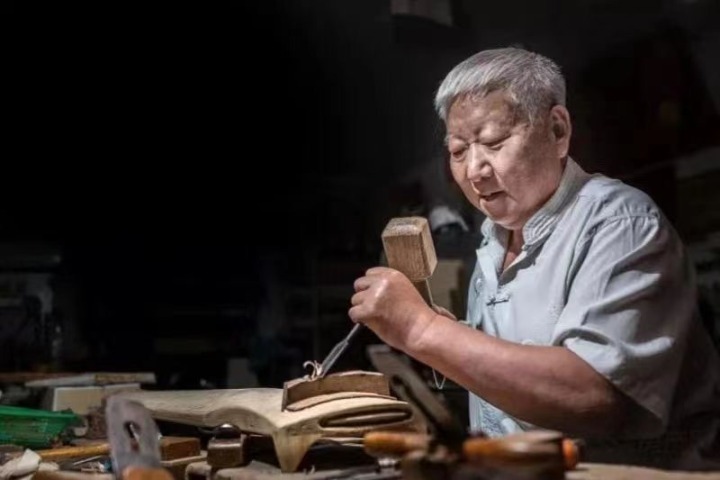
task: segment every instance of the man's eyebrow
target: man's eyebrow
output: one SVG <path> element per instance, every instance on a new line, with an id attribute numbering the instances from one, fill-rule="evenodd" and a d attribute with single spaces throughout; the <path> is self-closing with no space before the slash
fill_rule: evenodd
<path id="1" fill-rule="evenodd" d="M 451 137 L 464 141 L 459 137 L 455 135 L 451 134 L 446 134 L 444 137 L 443 142 L 445 146 L 448 146 Z"/>
<path id="2" fill-rule="evenodd" d="M 495 142 L 499 140 L 503 140 L 507 138 L 512 135 L 512 129 L 505 127 L 501 127 L 497 128 L 491 129 L 489 133 L 487 131 L 481 132 L 477 135 L 477 140 L 482 143 L 491 142 Z M 454 138 L 464 142 L 467 142 L 462 138 L 452 134 L 445 134 L 443 141 L 444 146 L 448 146 L 451 138 Z"/>
<path id="3" fill-rule="evenodd" d="M 512 135 L 512 131 L 509 129 L 497 129 L 487 133 L 479 135 L 479 141 L 484 142 L 493 142 L 499 139 L 503 139 L 507 138 Z"/>

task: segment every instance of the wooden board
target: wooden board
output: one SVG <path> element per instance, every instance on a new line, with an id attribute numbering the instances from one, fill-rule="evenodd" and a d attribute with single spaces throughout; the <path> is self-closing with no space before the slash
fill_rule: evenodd
<path id="1" fill-rule="evenodd" d="M 294 471 L 311 445 L 321 439 L 344 441 L 351 439 L 360 440 L 367 431 L 381 430 L 426 431 L 420 419 L 406 402 L 375 395 L 331 399 L 296 411 L 282 410 L 283 389 L 254 388 L 252 389 L 177 391 L 144 391 L 119 393 L 122 397 L 140 401 L 156 419 L 210 428 L 229 423 L 244 432 L 265 435 L 272 438 L 281 468 L 285 472 Z"/>
<path id="2" fill-rule="evenodd" d="M 130 384 L 124 384 L 96 386 L 54 387 L 47 392 L 43 401 L 42 407 L 48 410 L 55 411 L 60 411 L 71 410 L 78 415 L 88 415 L 92 412 L 101 410 L 105 398 L 120 391 L 135 390 L 140 390 L 142 386 L 138 383 L 132 383 Z"/>
<path id="3" fill-rule="evenodd" d="M 62 387 L 67 386 L 84 386 L 101 385 L 124 384 L 136 383 L 145 384 L 156 384 L 156 379 L 155 374 L 151 372 L 130 372 L 126 373 L 118 372 L 92 372 L 88 373 L 73 373 L 61 374 L 26 381 L 25 385 L 29 388 Z"/>

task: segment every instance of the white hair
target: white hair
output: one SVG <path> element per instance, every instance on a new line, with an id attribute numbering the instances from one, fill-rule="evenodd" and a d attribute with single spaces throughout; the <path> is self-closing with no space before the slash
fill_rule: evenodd
<path id="1" fill-rule="evenodd" d="M 442 120 L 446 122 L 450 108 L 457 98 L 468 95 L 482 97 L 494 91 L 504 91 L 517 109 L 532 123 L 541 112 L 556 105 L 565 105 L 566 99 L 565 81 L 557 64 L 544 56 L 519 48 L 502 48 L 481 51 L 465 60 L 453 68 L 440 85 L 435 98 L 435 107 Z"/>

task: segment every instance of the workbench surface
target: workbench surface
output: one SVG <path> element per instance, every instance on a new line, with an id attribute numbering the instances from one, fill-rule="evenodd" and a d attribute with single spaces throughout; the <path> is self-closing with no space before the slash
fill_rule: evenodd
<path id="1" fill-rule="evenodd" d="M 616 465 L 585 463 L 581 463 L 576 470 L 567 473 L 566 480 L 720 480 L 720 472 L 693 473 L 664 471 L 646 468 Z M 282 474 L 277 467 L 253 461 L 248 467 L 218 470 L 211 476 L 210 469 L 206 462 L 195 462 L 188 466 L 186 478 L 190 480 L 202 479 L 221 480 L 322 480 L 338 474 L 340 470 L 309 473 L 302 473 Z M 52 475 L 39 475 L 44 480 L 114 480 L 114 476 L 107 474 L 86 474 L 67 472 L 52 472 Z"/>
<path id="2" fill-rule="evenodd" d="M 616 465 L 585 463 L 580 463 L 577 469 L 567 473 L 566 480 L 720 480 L 720 472 L 705 473 L 674 472 L 638 467 Z M 309 474 L 303 473 L 281 474 L 277 468 L 257 462 L 253 462 L 245 468 L 225 469 L 219 470 L 213 475 L 213 480 L 293 480 L 297 479 L 314 480 L 320 480 L 337 475 L 340 471 L 326 471 Z M 202 478 L 207 478 L 210 468 L 204 461 L 189 465 L 186 477 L 190 480 Z"/>

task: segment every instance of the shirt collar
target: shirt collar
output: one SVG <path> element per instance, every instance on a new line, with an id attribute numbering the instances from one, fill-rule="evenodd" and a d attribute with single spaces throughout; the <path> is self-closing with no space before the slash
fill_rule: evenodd
<path id="1" fill-rule="evenodd" d="M 590 176 L 571 158 L 567 157 L 566 165 L 559 186 L 547 202 L 528 220 L 523 228 L 523 237 L 526 246 L 530 246 L 546 238 L 555 228 L 563 211 L 573 200 L 577 192 Z M 500 239 L 506 235 L 505 229 L 486 218 L 482 225 L 481 230 L 484 237 Z"/>

